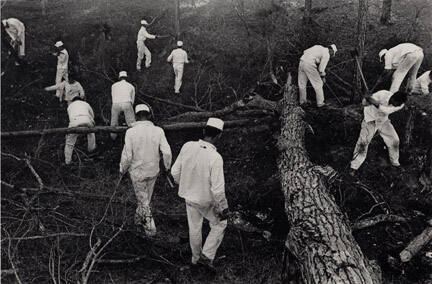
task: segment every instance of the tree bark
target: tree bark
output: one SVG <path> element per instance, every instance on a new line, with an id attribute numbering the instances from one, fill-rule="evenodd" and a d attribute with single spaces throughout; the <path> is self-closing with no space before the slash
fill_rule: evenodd
<path id="1" fill-rule="evenodd" d="M 363 86 L 361 75 L 359 68 L 362 69 L 364 55 L 366 32 L 367 21 L 368 7 L 368 0 L 359 0 L 358 14 L 357 37 L 357 48 L 358 56 L 360 67 L 356 67 L 355 81 L 354 84 L 354 90 L 353 94 L 354 96 L 352 101 L 356 101 L 357 102 L 361 100 L 362 94 L 365 89 Z"/>
<path id="2" fill-rule="evenodd" d="M 93 127 L 80 127 L 64 128 L 60 128 L 37 130 L 14 131 L 6 132 L 1 132 L 1 139 L 16 137 L 28 137 L 46 135 L 61 134 L 63 135 L 72 133 L 83 134 L 100 132 L 111 133 L 119 133 L 124 132 L 129 128 L 125 126 L 97 126 Z M 270 123 L 274 120 L 270 117 L 265 117 L 257 119 L 253 118 L 225 121 L 224 127 L 227 128 L 239 127 L 248 126 L 255 126 Z M 180 122 L 182 123 L 161 124 L 160 127 L 167 131 L 195 129 L 199 129 L 205 126 L 206 122 Z"/>
<path id="3" fill-rule="evenodd" d="M 46 16 L 47 14 L 47 8 L 48 0 L 40 0 L 41 2 L 42 16 Z"/>
<path id="4" fill-rule="evenodd" d="M 382 24 L 387 25 L 391 24 L 391 12 L 392 0 L 383 0 L 380 22 Z"/>
<path id="5" fill-rule="evenodd" d="M 352 235 L 348 221 L 337 205 L 327 187 L 328 177 L 336 172 L 330 167 L 323 167 L 315 165 L 309 160 L 305 147 L 305 128 L 306 124 L 303 119 L 305 115 L 304 111 L 298 106 L 296 93 L 291 84 L 291 79 L 289 75 L 282 104 L 281 122 L 282 128 L 278 144 L 281 152 L 278 164 L 280 175 L 281 186 L 285 199 L 285 209 L 290 226 L 290 230 L 285 244 L 297 259 L 302 274 L 303 282 L 308 283 L 380 283 L 380 275 L 365 257 Z"/>
<path id="6" fill-rule="evenodd" d="M 303 21 L 304 21 L 304 25 L 307 27 L 309 27 L 312 21 L 311 22 L 312 8 L 312 0 L 305 0 L 305 5 Z"/>
<path id="7" fill-rule="evenodd" d="M 174 22 L 175 29 L 176 41 L 180 40 L 180 0 L 174 0 L 175 2 L 175 24 Z"/>

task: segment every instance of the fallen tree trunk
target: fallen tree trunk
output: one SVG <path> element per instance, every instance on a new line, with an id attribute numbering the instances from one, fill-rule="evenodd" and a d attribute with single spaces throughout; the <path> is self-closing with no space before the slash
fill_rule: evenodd
<path id="1" fill-rule="evenodd" d="M 430 226 L 429 226 L 419 235 L 414 238 L 408 245 L 400 254 L 400 258 L 402 262 L 407 262 L 411 260 L 421 249 L 431 241 L 432 241 L 432 227 Z"/>
<path id="2" fill-rule="evenodd" d="M 282 104 L 281 122 L 282 128 L 278 144 L 281 152 L 278 165 L 282 190 L 285 198 L 285 209 L 291 229 L 287 235 L 286 246 L 297 259 L 302 274 L 303 282 L 308 283 L 381 283 L 380 274 L 377 267 L 373 267 L 363 254 L 359 246 L 352 235 L 348 221 L 337 205 L 333 197 L 327 188 L 328 176 L 335 173 L 330 167 L 321 167 L 313 164 L 309 159 L 305 147 L 305 132 L 304 111 L 297 105 L 297 96 L 291 84 L 291 79 L 289 75 Z"/>
<path id="3" fill-rule="evenodd" d="M 81 127 L 63 128 L 59 128 L 36 130 L 13 131 L 7 132 L 1 132 L 1 137 L 2 139 L 17 137 L 28 137 L 46 135 L 63 134 L 61 135 L 74 133 L 78 134 L 97 133 L 105 132 L 106 133 L 121 133 L 126 131 L 129 128 L 125 126 L 97 126 L 93 127 Z M 257 126 L 267 124 L 274 120 L 270 117 L 265 117 L 261 118 L 252 118 L 235 120 L 225 121 L 224 128 L 230 128 L 246 126 Z M 160 126 L 167 131 L 184 130 L 199 129 L 205 126 L 206 122 L 182 122 L 178 123 L 162 124 Z"/>

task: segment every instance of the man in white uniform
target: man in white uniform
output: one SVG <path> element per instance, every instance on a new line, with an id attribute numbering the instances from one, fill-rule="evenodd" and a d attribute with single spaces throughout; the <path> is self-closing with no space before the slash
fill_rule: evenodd
<path id="1" fill-rule="evenodd" d="M 63 78 L 66 81 L 68 81 L 68 67 L 69 55 L 67 50 L 66 50 L 62 41 L 57 41 L 55 44 L 56 52 L 52 54 L 57 57 L 57 69 L 55 83 L 56 85 L 61 83 Z M 56 90 L 56 96 L 60 99 L 63 94 L 62 90 Z"/>
<path id="2" fill-rule="evenodd" d="M 157 35 L 153 35 L 147 32 L 146 26 L 148 26 L 148 22 L 145 20 L 141 20 L 141 27 L 138 33 L 137 38 L 137 51 L 138 49 L 136 67 L 137 71 L 141 71 L 141 62 L 145 55 L 145 68 L 149 68 L 151 64 L 151 53 L 150 51 L 145 44 L 146 39 L 153 39 L 157 38 Z"/>
<path id="3" fill-rule="evenodd" d="M 77 95 L 68 107 L 67 110 L 69 118 L 69 127 L 77 127 L 81 126 L 88 127 L 94 127 L 94 114 L 92 109 L 90 105 Z M 65 161 L 66 165 L 70 164 L 72 160 L 73 149 L 79 135 L 80 134 L 67 134 L 64 152 L 65 156 Z M 95 133 L 88 133 L 87 136 L 88 148 L 87 146 L 89 152 L 93 152 L 96 148 L 96 142 Z"/>
<path id="4" fill-rule="evenodd" d="M 25 55 L 25 27 L 23 23 L 19 20 L 15 18 L 11 18 L 3 20 L 2 19 L 2 24 L 3 24 L 5 28 L 7 33 L 10 37 L 12 41 L 11 44 L 18 53 L 19 58 L 20 57 L 24 57 Z"/>
<path id="5" fill-rule="evenodd" d="M 399 161 L 399 137 L 388 117 L 392 113 L 398 111 L 403 108 L 407 99 L 407 94 L 399 91 L 393 94 L 391 91 L 381 90 L 368 97 L 367 96 L 363 102 L 364 108 L 364 119 L 362 122 L 360 134 L 353 154 L 353 158 L 351 162 L 351 174 L 355 173 L 366 159 L 368 147 L 376 132 L 382 137 L 388 149 L 391 164 L 396 167 L 400 166 Z"/>
<path id="6" fill-rule="evenodd" d="M 83 100 L 85 97 L 85 92 L 82 86 L 79 82 L 75 80 L 74 76 L 70 74 L 68 80 L 69 81 L 63 81 L 59 84 L 47 87 L 44 88 L 45 91 L 55 91 L 59 90 L 63 93 L 62 94 L 59 99 L 61 103 L 62 100 L 66 101 L 68 105 L 72 102 L 73 98 L 77 96 L 81 97 Z"/>
<path id="7" fill-rule="evenodd" d="M 386 78 L 390 76 L 392 70 L 395 70 L 393 74 L 391 88 L 390 86 L 390 90 L 393 94 L 398 91 L 407 73 L 409 73 L 409 79 L 408 77 L 407 88 L 410 92 L 414 87 L 415 82 L 417 75 L 419 69 L 423 60 L 424 56 L 422 48 L 414 44 L 410 43 L 402 43 L 390 49 L 391 50 L 384 49 L 379 52 L 379 57 L 381 62 L 383 55 L 384 57 L 385 65 L 383 74 L 382 78 Z"/>
<path id="8" fill-rule="evenodd" d="M 316 102 L 318 107 L 321 107 L 325 105 L 324 100 L 323 84 L 325 83 L 325 78 L 326 74 L 325 70 L 330 58 L 330 57 L 334 57 L 337 50 L 336 45 L 332 44 L 331 46 L 325 47 L 320 45 L 316 45 L 304 51 L 302 56 L 300 60 L 298 71 L 298 82 L 300 97 L 300 105 L 307 103 L 307 95 L 306 88 L 308 79 L 310 81 L 315 91 L 316 95 Z"/>
<path id="9" fill-rule="evenodd" d="M 111 126 L 118 126 L 119 115 L 123 112 L 125 117 L 126 122 L 129 127 L 131 127 L 132 123 L 135 122 L 135 117 L 133 109 L 133 105 L 135 98 L 135 88 L 133 85 L 126 81 L 126 79 L 128 76 L 126 71 L 120 71 L 119 74 L 119 81 L 113 84 L 111 89 L 112 97 L 111 123 Z M 110 133 L 111 137 L 114 141 L 118 135 L 115 133 Z"/>
<path id="10" fill-rule="evenodd" d="M 411 91 L 414 94 L 421 94 L 425 95 L 430 94 L 430 90 L 429 87 L 432 82 L 432 75 L 431 70 L 424 72 L 420 77 L 417 78 L 415 82 L 414 87 Z"/>
<path id="11" fill-rule="evenodd" d="M 229 213 L 228 208 L 228 203 L 225 194 L 225 187 L 223 167 L 223 160 L 221 156 L 217 151 L 214 145 L 221 135 L 223 130 L 223 121 L 216 118 L 209 118 L 204 131 L 203 140 L 188 142 L 184 144 L 177 159 L 172 168 L 171 173 L 176 183 L 179 183 L 179 196 L 185 199 L 189 229 L 190 244 L 192 252 L 192 264 L 199 262 L 208 266 L 212 267 L 217 250 L 222 241 L 227 223 L 226 219 Z M 209 222 L 211 230 L 205 242 L 204 247 L 202 247 L 202 228 L 203 218 L 206 218 Z"/>
<path id="12" fill-rule="evenodd" d="M 172 156 L 170 147 L 165 136 L 163 129 L 154 125 L 150 120 L 150 108 L 144 104 L 138 104 L 135 109 L 137 120 L 126 132 L 125 139 L 125 144 L 122 153 L 120 165 L 120 173 L 123 174 L 129 172 L 135 192 L 137 200 L 137 207 L 135 215 L 135 223 L 139 230 L 143 229 L 147 236 L 154 236 L 156 233 L 156 227 L 152 216 L 150 204 L 155 184 L 159 171 L 160 151 L 162 154 L 165 170 L 170 170 Z"/>
<path id="13" fill-rule="evenodd" d="M 184 64 L 190 63 L 189 62 L 187 52 L 182 48 L 183 44 L 183 42 L 181 41 L 177 41 L 177 48 L 173 50 L 167 59 L 167 62 L 172 62 L 175 76 L 175 82 L 174 89 L 176 94 L 180 94 L 180 89 L 182 84 L 182 80 L 184 68 Z"/>

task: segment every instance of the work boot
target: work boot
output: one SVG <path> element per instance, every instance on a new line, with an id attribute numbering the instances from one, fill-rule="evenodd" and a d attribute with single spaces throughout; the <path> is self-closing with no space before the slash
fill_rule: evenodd
<path id="1" fill-rule="evenodd" d="M 215 271 L 215 268 L 213 264 L 213 261 L 207 257 L 203 254 L 201 254 L 199 259 L 198 262 L 200 264 L 208 268 L 213 271 Z"/>

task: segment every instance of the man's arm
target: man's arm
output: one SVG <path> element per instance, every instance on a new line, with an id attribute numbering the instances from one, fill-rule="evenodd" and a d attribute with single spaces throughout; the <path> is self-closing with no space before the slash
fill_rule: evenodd
<path id="1" fill-rule="evenodd" d="M 64 81 L 60 83 L 55 85 L 49 86 L 44 88 L 45 91 L 52 91 L 62 89 L 64 88 L 65 81 Z"/>
<path id="2" fill-rule="evenodd" d="M 425 95 L 429 94 L 429 79 L 428 81 L 426 77 L 424 80 L 421 80 L 421 84 L 422 94 Z"/>
<path id="3" fill-rule="evenodd" d="M 173 57 L 173 52 L 171 52 L 167 59 L 167 62 L 171 62 Z"/>
<path id="4" fill-rule="evenodd" d="M 324 77 L 326 75 L 325 70 L 330 58 L 330 56 L 329 51 L 325 52 L 324 52 L 323 56 L 322 56 L 318 70 L 320 74 L 321 77 Z"/>
<path id="5" fill-rule="evenodd" d="M 144 34 L 146 38 L 150 39 L 154 39 L 158 36 L 154 35 L 153 35 L 147 32 L 147 30 L 145 30 Z"/>
<path id="6" fill-rule="evenodd" d="M 223 167 L 223 161 L 221 157 L 218 157 L 214 163 L 213 163 L 210 174 L 211 190 L 212 193 L 215 200 L 216 205 L 217 209 L 221 212 L 226 209 L 228 209 L 228 203 L 225 194 L 225 185 Z"/>
<path id="7" fill-rule="evenodd" d="M 171 174 L 173 177 L 174 180 L 178 185 L 180 181 L 181 169 L 181 163 L 183 154 L 183 150 L 184 146 L 183 146 L 176 160 L 171 169 Z"/>
<path id="8" fill-rule="evenodd" d="M 134 104 L 135 98 L 135 88 L 133 85 L 131 91 L 131 96 L 132 104 Z"/>
<path id="9" fill-rule="evenodd" d="M 188 55 L 186 51 L 185 54 L 184 63 L 187 63 L 185 64 L 189 63 Z"/>
<path id="10" fill-rule="evenodd" d="M 379 108 L 379 111 L 384 113 L 388 115 L 395 112 L 400 110 L 401 109 L 405 106 L 403 103 L 402 105 L 397 107 L 393 106 L 387 106 L 379 105 L 378 110 Z"/>
<path id="11" fill-rule="evenodd" d="M 129 134 L 128 136 L 128 132 L 126 132 L 125 139 L 125 144 L 123 149 L 122 152 L 119 170 L 121 174 L 125 174 L 126 172 L 129 168 L 131 164 L 132 156 L 132 142 L 130 136 Z"/>
<path id="12" fill-rule="evenodd" d="M 171 166 L 172 160 L 172 154 L 171 149 L 168 143 L 165 135 L 163 129 L 161 129 L 161 133 L 160 150 L 162 153 L 164 165 L 166 170 L 169 170 Z"/>

